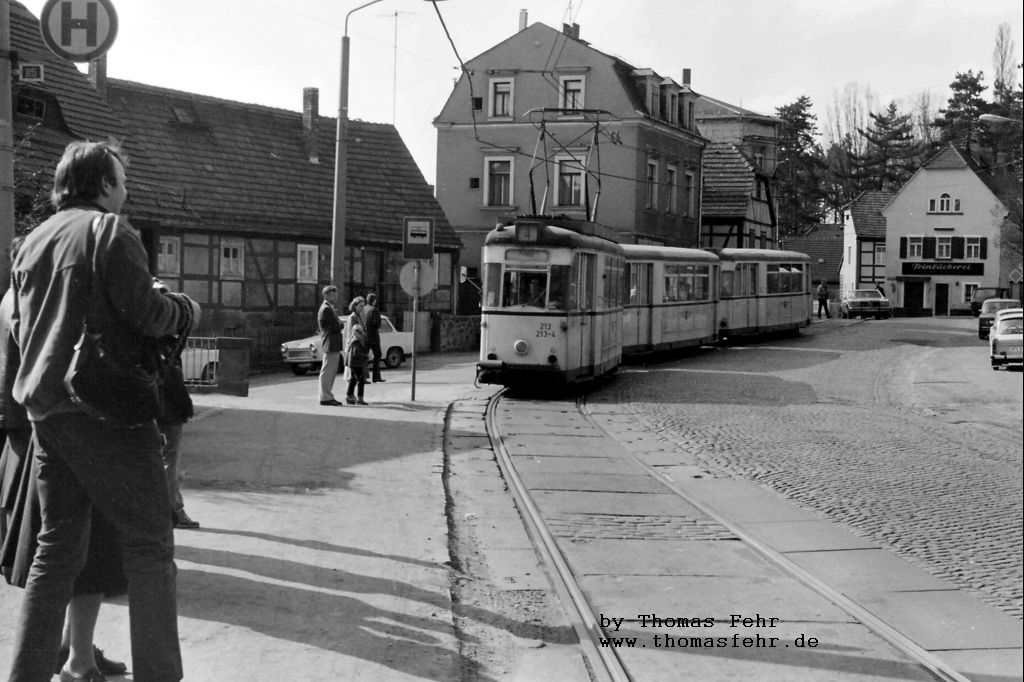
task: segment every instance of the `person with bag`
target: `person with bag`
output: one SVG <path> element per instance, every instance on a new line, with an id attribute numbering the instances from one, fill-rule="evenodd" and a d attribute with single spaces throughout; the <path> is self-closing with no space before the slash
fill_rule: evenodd
<path id="1" fill-rule="evenodd" d="M 371 292 L 367 295 L 363 315 L 369 351 L 372 353 L 371 376 L 371 382 L 378 383 L 385 381 L 380 372 L 380 365 L 382 354 L 380 334 L 381 316 L 377 303 L 377 295 Z"/>
<path id="2" fill-rule="evenodd" d="M 366 333 L 362 315 L 366 302 L 362 297 L 358 297 L 351 302 L 350 307 L 351 314 L 348 319 L 346 325 L 345 364 L 349 377 L 346 398 L 346 404 L 368 405 L 364 399 L 364 394 L 369 353 Z"/>
<path id="3" fill-rule="evenodd" d="M 186 513 L 180 487 L 182 476 L 180 465 L 180 448 L 184 424 L 194 416 L 193 402 L 185 384 L 181 356 L 188 336 L 172 337 L 161 338 L 160 349 L 163 368 L 161 382 L 161 413 L 156 421 L 165 441 L 163 452 L 163 459 L 174 527 L 180 529 L 199 529 L 200 523 L 194 520 Z"/>
<path id="4" fill-rule="evenodd" d="M 338 288 L 334 285 L 329 285 L 323 288 L 323 301 L 318 311 L 317 318 L 318 327 L 321 338 L 322 364 L 319 376 L 319 401 L 322 406 L 339 406 L 343 404 L 336 400 L 333 394 L 333 386 L 337 376 L 341 359 L 341 352 L 343 348 L 342 330 L 342 324 L 335 308 L 338 296 Z"/>
<path id="5" fill-rule="evenodd" d="M 158 424 L 157 379 L 156 340 L 163 336 L 186 334 L 199 318 L 199 306 L 183 294 L 164 294 L 153 288 L 146 254 L 138 234 L 119 215 L 127 198 L 125 161 L 116 144 L 76 141 L 68 145 L 55 171 L 51 201 L 58 212 L 27 235 L 11 271 L 15 305 L 13 324 L 21 359 L 12 394 L 26 409 L 36 437 L 41 528 L 16 629 L 9 682 L 33 682 L 50 679 L 60 646 L 63 613 L 84 563 L 93 505 L 118 531 L 127 577 L 133 676 L 139 682 L 175 682 L 183 677 L 177 622 L 173 529 Z M 100 385 L 101 374 L 87 371 L 95 362 L 111 370 L 108 385 Z M 83 678 L 61 671 L 62 682 Z M 106 400 L 107 394 L 127 395 L 129 399 Z"/>

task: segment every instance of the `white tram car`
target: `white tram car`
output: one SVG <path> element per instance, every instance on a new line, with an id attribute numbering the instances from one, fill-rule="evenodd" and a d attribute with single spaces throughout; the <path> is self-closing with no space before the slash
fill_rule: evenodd
<path id="1" fill-rule="evenodd" d="M 483 251 L 483 290 L 480 358 L 477 369 L 478 382 L 508 385 L 541 385 L 587 381 L 608 373 L 619 365 L 623 356 L 699 346 L 737 336 L 789 330 L 797 332 L 811 321 L 810 258 L 797 252 L 754 249 L 703 250 L 615 243 L 615 232 L 590 222 L 547 217 L 519 219 L 514 225 L 496 228 L 486 238 Z"/>

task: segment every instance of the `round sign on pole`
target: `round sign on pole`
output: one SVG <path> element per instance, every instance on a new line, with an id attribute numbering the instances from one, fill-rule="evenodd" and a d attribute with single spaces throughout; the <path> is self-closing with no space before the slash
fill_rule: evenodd
<path id="1" fill-rule="evenodd" d="M 117 14 L 110 0 L 48 0 L 40 13 L 40 30 L 44 41 L 50 50 L 59 57 L 76 62 L 89 62 L 108 52 L 116 37 L 118 26 Z"/>
<path id="2" fill-rule="evenodd" d="M 433 291 L 435 284 L 435 278 L 434 269 L 431 263 L 427 261 L 409 261 L 403 265 L 399 275 L 401 288 L 409 295 L 415 297 L 422 296 Z"/>

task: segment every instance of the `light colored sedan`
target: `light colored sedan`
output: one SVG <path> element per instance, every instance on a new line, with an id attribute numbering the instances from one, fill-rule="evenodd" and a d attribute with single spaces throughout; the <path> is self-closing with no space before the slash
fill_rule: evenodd
<path id="1" fill-rule="evenodd" d="M 990 355 L 991 365 L 994 370 L 1013 364 L 1024 365 L 1024 319 L 1021 308 L 1010 311 L 1001 312 L 990 330 Z"/>
<path id="2" fill-rule="evenodd" d="M 282 358 L 294 374 L 301 376 L 320 366 L 322 359 L 320 334 L 316 334 L 302 339 L 286 342 L 281 345 Z M 390 370 L 399 367 L 405 359 L 413 353 L 413 345 L 412 332 L 403 332 L 396 330 L 393 324 L 387 316 L 382 315 L 380 333 L 382 354 L 382 364 Z M 343 326 L 347 318 L 342 318 Z"/>

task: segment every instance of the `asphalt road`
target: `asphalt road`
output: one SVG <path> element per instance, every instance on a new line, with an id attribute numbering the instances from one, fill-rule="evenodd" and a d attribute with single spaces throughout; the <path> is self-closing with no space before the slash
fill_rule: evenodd
<path id="1" fill-rule="evenodd" d="M 671 361 L 625 367 L 595 398 L 616 401 L 645 428 L 673 445 L 681 464 L 697 465 L 714 477 L 739 477 L 754 481 L 880 545 L 1016 617 L 1022 616 L 1022 422 L 1024 410 L 1023 373 L 990 370 L 987 343 L 977 340 L 975 318 L 900 318 L 882 321 L 833 320 L 816 324 L 799 337 L 703 351 Z"/>

